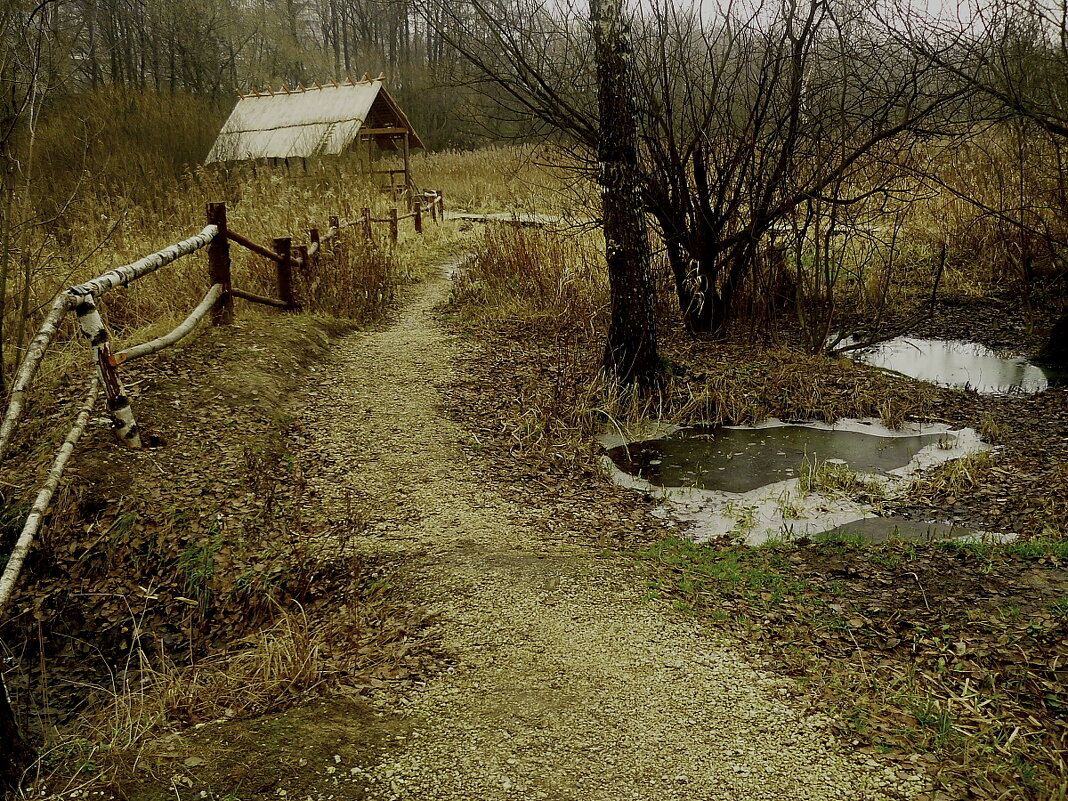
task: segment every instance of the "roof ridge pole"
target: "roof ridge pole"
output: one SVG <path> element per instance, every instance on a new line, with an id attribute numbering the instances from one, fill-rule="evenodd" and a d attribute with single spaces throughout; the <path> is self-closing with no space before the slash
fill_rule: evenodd
<path id="1" fill-rule="evenodd" d="M 369 82 L 372 80 L 368 72 L 365 72 L 361 78 L 361 82 Z"/>
<path id="2" fill-rule="evenodd" d="M 357 85 L 356 84 L 351 75 L 350 73 L 347 77 L 348 83 L 353 86 Z"/>

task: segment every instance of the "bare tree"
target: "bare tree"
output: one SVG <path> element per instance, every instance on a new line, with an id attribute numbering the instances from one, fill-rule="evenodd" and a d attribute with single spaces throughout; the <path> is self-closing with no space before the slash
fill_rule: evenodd
<path id="1" fill-rule="evenodd" d="M 944 72 L 944 80 L 973 90 L 983 101 L 970 120 L 981 133 L 974 138 L 972 152 L 982 158 L 987 175 L 978 185 L 966 186 L 956 177 L 927 176 L 941 189 L 972 205 L 978 218 L 999 230 L 996 255 L 1015 267 L 1024 300 L 1028 307 L 1041 260 L 1054 285 L 1068 276 L 1068 263 L 1062 255 L 1068 246 L 1068 187 L 1063 166 L 1068 156 L 1068 5 L 1013 0 L 991 0 L 971 8 L 971 13 L 951 20 L 943 16 L 918 17 L 901 13 L 884 20 L 902 44 L 936 64 Z M 1040 356 L 1047 362 L 1068 365 L 1068 307 L 1066 303 Z"/>
<path id="2" fill-rule="evenodd" d="M 642 198 L 665 247 L 684 323 L 694 333 L 723 335 L 739 312 L 738 297 L 743 288 L 767 282 L 762 270 L 779 262 L 765 257 L 774 231 L 794 228 L 814 203 L 840 207 L 881 203 L 900 188 L 901 162 L 915 142 L 912 132 L 943 126 L 970 89 L 963 86 L 946 87 L 932 80 L 936 65 L 929 58 L 894 43 L 863 12 L 833 0 L 768 0 L 750 5 L 730 4 L 711 20 L 700 6 L 664 2 L 636 10 L 636 89 L 640 111 Z M 441 32 L 473 68 L 472 83 L 514 115 L 534 117 L 554 131 L 568 135 L 591 155 L 598 152 L 601 132 L 590 112 L 591 69 L 582 40 L 585 33 L 576 14 L 532 0 L 469 0 Z"/>
<path id="3" fill-rule="evenodd" d="M 649 388 L 657 384 L 659 371 L 654 306 L 655 291 L 651 277 L 649 248 L 641 193 L 632 52 L 621 0 L 592 0 L 590 10 L 594 36 L 598 92 L 599 123 L 598 174 L 602 198 L 603 224 L 612 307 L 604 365 L 621 383 Z"/>

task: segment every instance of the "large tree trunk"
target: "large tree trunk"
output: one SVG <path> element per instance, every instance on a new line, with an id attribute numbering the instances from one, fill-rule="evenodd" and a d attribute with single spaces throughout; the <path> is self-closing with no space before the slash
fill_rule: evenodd
<path id="1" fill-rule="evenodd" d="M 34 751 L 21 735 L 12 709 L 10 705 L 2 675 L 0 673 L 0 798 L 13 796 L 18 788 L 25 770 L 31 763 L 35 757 Z"/>
<path id="2" fill-rule="evenodd" d="M 1044 363 L 1057 366 L 1068 366 L 1068 308 L 1066 308 L 1054 325 L 1049 338 L 1046 344 L 1039 355 L 1039 360 Z"/>
<path id="3" fill-rule="evenodd" d="M 633 58 L 621 0 L 590 0 L 597 68 L 600 135 L 598 154 L 607 261 L 612 303 L 612 315 L 604 364 L 623 384 L 653 387 L 659 380 L 659 358 L 657 352 L 654 297 L 649 250 L 638 167 L 637 132 L 634 83 L 631 74 Z"/>

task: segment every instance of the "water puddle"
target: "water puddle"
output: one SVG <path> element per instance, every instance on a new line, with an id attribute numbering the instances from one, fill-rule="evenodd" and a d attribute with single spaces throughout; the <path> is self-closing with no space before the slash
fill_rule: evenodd
<path id="1" fill-rule="evenodd" d="M 904 540 L 926 542 L 938 540 L 971 540 L 982 536 L 975 529 L 959 526 L 951 523 L 917 520 L 890 516 L 864 518 L 841 525 L 816 535 L 816 540 L 859 538 L 869 542 L 879 543 L 894 540 Z"/>
<path id="2" fill-rule="evenodd" d="M 1021 357 L 1005 357 L 980 344 L 968 341 L 924 339 L 904 336 L 847 354 L 857 361 L 945 387 L 973 390 L 981 394 L 1030 394 L 1040 392 L 1048 388 L 1052 382 L 1066 377 L 1032 363 Z"/>
<path id="3" fill-rule="evenodd" d="M 951 445 L 944 433 L 934 433 L 899 436 L 875 436 L 855 430 L 819 428 L 801 424 L 751 428 L 729 427 L 691 427 L 679 430 L 665 437 L 612 448 L 607 453 L 620 470 L 662 487 L 694 487 L 740 493 L 794 477 L 804 461 L 840 460 L 858 473 L 883 473 L 906 466 L 919 451 L 942 440 Z"/>
<path id="4" fill-rule="evenodd" d="M 772 539 L 813 538 L 823 533 L 852 534 L 879 542 L 896 535 L 902 538 L 978 536 L 982 533 L 958 530 L 954 526 L 878 517 L 875 502 L 901 494 L 918 472 L 988 448 L 973 430 L 934 425 L 912 425 L 901 431 L 892 431 L 875 420 L 842 420 L 833 425 L 818 423 L 788 423 L 772 419 L 756 427 L 654 427 L 601 438 L 606 450 L 605 465 L 618 484 L 663 499 L 656 513 L 685 525 L 689 534 L 699 541 L 726 536 L 756 545 Z M 850 485 L 845 492 L 839 486 L 843 481 Z M 806 483 L 800 480 L 802 472 L 807 470 Z"/>

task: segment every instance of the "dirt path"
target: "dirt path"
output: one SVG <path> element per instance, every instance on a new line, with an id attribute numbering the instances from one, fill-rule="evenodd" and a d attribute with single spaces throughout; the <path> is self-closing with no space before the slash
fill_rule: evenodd
<path id="1" fill-rule="evenodd" d="M 601 557 L 589 548 L 562 544 L 536 525 L 537 511 L 515 507 L 495 487 L 475 479 L 461 447 L 466 432 L 440 412 L 443 394 L 462 344 L 443 331 L 433 312 L 449 291 L 444 280 L 425 284 L 389 327 L 346 339 L 310 397 L 313 448 L 324 472 L 310 478 L 326 511 L 341 515 L 354 497 L 370 496 L 381 515 L 368 522 L 356 545 L 367 552 L 399 559 L 402 594 L 441 610 L 446 647 L 459 663 L 413 696 L 403 713 L 411 729 L 406 741 L 363 779 L 366 797 L 339 781 L 335 796 L 446 801 L 480 799 L 846 799 L 911 798 L 924 782 L 847 751 L 828 730 L 826 718 L 802 709 L 790 682 L 755 669 L 725 642 L 714 642 L 664 602 L 647 602 L 638 570 L 619 557 Z"/>

